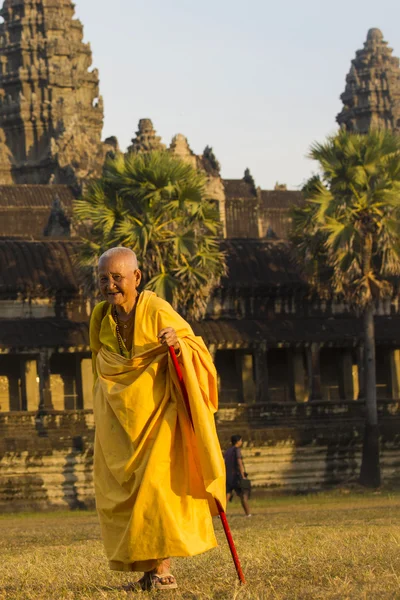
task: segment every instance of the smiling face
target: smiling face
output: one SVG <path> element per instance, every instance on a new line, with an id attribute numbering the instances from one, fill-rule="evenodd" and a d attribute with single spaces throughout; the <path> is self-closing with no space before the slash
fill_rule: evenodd
<path id="1" fill-rule="evenodd" d="M 111 304 L 122 308 L 124 312 L 128 313 L 133 309 L 137 295 L 137 288 L 140 283 L 141 277 L 141 272 L 137 267 L 137 263 L 134 253 L 128 252 L 120 251 L 104 255 L 100 258 L 98 268 L 99 287 L 103 298 Z"/>

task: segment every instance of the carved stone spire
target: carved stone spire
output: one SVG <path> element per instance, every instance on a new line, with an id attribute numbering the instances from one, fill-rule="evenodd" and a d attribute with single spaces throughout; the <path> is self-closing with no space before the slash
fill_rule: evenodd
<path id="1" fill-rule="evenodd" d="M 256 186 L 255 181 L 251 173 L 249 168 L 246 168 L 245 170 L 243 179 L 246 183 L 250 185 L 255 195 L 257 190 Z"/>
<path id="2" fill-rule="evenodd" d="M 74 6 L 71 0 L 5 0 L 0 14 L 5 21 L 0 26 L 0 126 L 4 129 L 7 145 L 11 152 L 13 165 L 12 170 L 13 180 L 17 183 L 47 183 L 53 174 L 58 183 L 76 183 L 99 172 L 103 162 L 104 150 L 101 144 L 101 134 L 103 123 L 103 106 L 99 91 L 99 79 L 97 70 L 90 70 L 92 59 L 90 45 L 83 43 L 83 27 L 79 20 L 74 19 Z"/>
<path id="3" fill-rule="evenodd" d="M 207 145 L 203 151 L 202 160 L 206 172 L 212 174 L 210 175 L 219 176 L 221 171 L 221 166 L 215 155 L 214 151 L 211 147 Z"/>
<path id="4" fill-rule="evenodd" d="M 337 122 L 350 131 L 365 133 L 371 128 L 385 128 L 395 131 L 400 131 L 400 72 L 399 59 L 392 56 L 392 50 L 384 40 L 382 32 L 375 28 L 369 30 L 363 49 L 356 52 L 356 58 L 352 60 L 352 65 L 346 80 L 346 88 L 341 97 L 344 106 L 341 112 L 337 117 Z"/>
<path id="5" fill-rule="evenodd" d="M 148 152 L 154 150 L 165 150 L 165 145 L 161 141 L 161 137 L 157 136 L 152 123 L 151 119 L 140 119 L 138 129 L 136 133 L 136 137 L 132 139 L 132 145 L 128 149 L 128 153 L 133 153 Z"/>
<path id="6" fill-rule="evenodd" d="M 169 152 L 192 166 L 192 167 L 197 168 L 197 157 L 191 149 L 185 136 L 181 134 L 178 134 L 173 137 L 171 144 L 169 148 Z"/>
<path id="7" fill-rule="evenodd" d="M 225 201 L 225 196 L 222 182 L 219 171 L 220 166 L 215 157 L 211 148 L 207 146 L 203 155 L 196 155 L 191 149 L 187 139 L 183 134 L 176 134 L 172 140 L 168 151 L 172 154 L 196 169 L 203 172 L 206 178 L 205 188 L 207 197 L 210 199 L 216 200 L 222 205 Z"/>

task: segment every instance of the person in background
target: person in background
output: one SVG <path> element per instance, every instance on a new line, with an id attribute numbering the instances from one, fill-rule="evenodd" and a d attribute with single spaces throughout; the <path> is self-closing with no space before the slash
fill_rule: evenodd
<path id="1" fill-rule="evenodd" d="M 245 471 L 241 450 L 243 443 L 242 437 L 239 435 L 232 435 L 231 440 L 231 446 L 225 453 L 224 458 L 226 470 L 226 481 L 227 503 L 232 499 L 234 490 L 239 497 L 246 516 L 247 517 L 252 517 L 249 505 L 250 487 L 250 482 Z"/>

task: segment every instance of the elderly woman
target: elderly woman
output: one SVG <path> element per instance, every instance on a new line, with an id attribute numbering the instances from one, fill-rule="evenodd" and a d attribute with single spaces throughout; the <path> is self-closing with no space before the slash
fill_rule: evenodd
<path id="1" fill-rule="evenodd" d="M 194 556 L 217 546 L 211 516 L 218 514 L 212 496 L 225 505 L 225 469 L 213 419 L 217 407 L 216 374 L 211 358 L 201 338 L 195 336 L 191 328 L 172 308 L 168 303 L 149 291 L 138 292 L 141 276 L 135 253 L 128 249 L 119 247 L 108 250 L 99 258 L 98 273 L 100 290 L 104 300 L 94 308 L 90 325 L 90 341 L 95 379 L 94 392 L 94 412 L 96 428 L 94 466 L 96 501 L 104 544 L 111 570 L 142 571 L 145 575 L 130 588 L 167 589 L 178 587 L 175 578 L 170 572 L 170 556 Z M 168 352 L 168 346 L 174 347 L 180 361 L 189 395 L 194 428 L 190 423 Z"/>

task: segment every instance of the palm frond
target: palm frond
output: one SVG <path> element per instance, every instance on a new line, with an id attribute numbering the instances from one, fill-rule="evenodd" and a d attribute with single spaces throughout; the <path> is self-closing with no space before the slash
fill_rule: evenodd
<path id="1" fill-rule="evenodd" d="M 163 298 L 176 307 L 175 296 L 176 296 L 176 292 L 180 284 L 179 280 L 170 273 L 166 272 L 161 272 L 153 277 L 146 285 L 146 289 L 153 291 L 159 296 Z"/>
<path id="2" fill-rule="evenodd" d="M 114 159 L 107 160 L 101 179 L 90 184 L 82 198 L 74 204 L 74 217 L 77 223 L 85 223 L 90 231 L 91 251 L 85 241 L 81 260 L 87 260 L 91 252 L 93 261 L 109 247 L 120 245 L 132 248 L 136 252 L 140 264 L 145 273 L 146 285 L 181 309 L 188 316 L 199 317 L 204 313 L 211 290 L 226 272 L 226 258 L 219 248 L 219 236 L 222 229 L 216 205 L 207 199 L 205 193 L 205 175 L 183 161 L 167 152 L 150 152 L 142 154 L 119 155 Z"/>
<path id="3" fill-rule="evenodd" d="M 306 271 L 312 284 L 318 286 L 329 277 L 333 293 L 343 295 L 347 300 L 361 306 L 393 291 L 391 283 L 387 278 L 400 273 L 400 136 L 387 131 L 373 130 L 364 135 L 351 133 L 341 129 L 336 135 L 330 137 L 323 143 L 314 143 L 310 149 L 310 157 L 318 162 L 321 175 L 312 177 L 304 186 L 306 201 L 305 206 L 292 210 L 292 229 L 291 238 L 295 245 L 297 255 L 303 260 L 308 260 Z"/>

